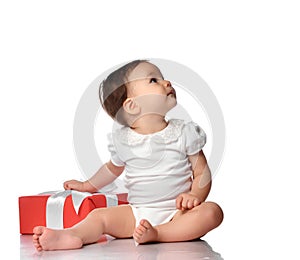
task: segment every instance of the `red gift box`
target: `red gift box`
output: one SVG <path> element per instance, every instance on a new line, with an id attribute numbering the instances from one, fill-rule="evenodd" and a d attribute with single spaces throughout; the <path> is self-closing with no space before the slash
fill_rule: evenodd
<path id="1" fill-rule="evenodd" d="M 127 193 L 115 194 L 103 194 L 101 193 L 87 194 L 79 205 L 79 209 L 76 210 L 73 203 L 72 194 L 73 191 L 69 191 L 70 193 L 66 195 L 61 205 L 62 212 L 57 212 L 60 210 L 54 207 L 49 209 L 50 198 L 56 197 L 57 198 L 61 195 L 53 194 L 45 194 L 30 196 L 25 196 L 19 197 L 19 206 L 20 228 L 20 234 L 32 234 L 33 228 L 36 226 L 47 226 L 47 222 L 49 223 L 50 214 L 57 217 L 60 213 L 62 217 L 61 221 L 64 229 L 70 227 L 84 219 L 92 210 L 96 208 L 107 207 L 115 205 L 128 204 L 127 199 Z M 75 193 L 79 195 L 79 192 Z M 65 193 L 65 191 L 60 193 Z"/>

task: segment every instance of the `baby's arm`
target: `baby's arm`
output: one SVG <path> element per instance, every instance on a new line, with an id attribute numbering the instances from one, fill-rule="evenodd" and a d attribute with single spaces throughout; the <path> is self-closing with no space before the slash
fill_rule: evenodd
<path id="1" fill-rule="evenodd" d="M 67 190 L 74 190 L 86 192 L 95 192 L 112 182 L 123 172 L 124 168 L 123 166 L 121 167 L 115 166 L 110 160 L 109 162 L 105 164 L 88 180 L 83 182 L 75 180 L 71 180 L 64 182 L 64 188 Z"/>
<path id="2" fill-rule="evenodd" d="M 179 195 L 176 200 L 176 204 L 177 208 L 182 210 L 186 209 L 190 209 L 196 206 L 205 201 L 209 193 L 211 186 L 211 173 L 209 168 L 207 162 L 206 158 L 202 150 L 197 154 L 189 156 L 189 159 L 191 163 L 193 171 L 193 181 L 190 193 L 184 193 Z"/>
<path id="3" fill-rule="evenodd" d="M 210 191 L 211 187 L 211 173 L 205 156 L 202 150 L 198 154 L 190 156 L 189 155 L 189 160 L 191 161 L 193 172 L 193 180 L 192 187 L 190 193 L 191 194 L 195 195 L 200 201 L 200 202 L 204 202 L 206 199 Z"/>

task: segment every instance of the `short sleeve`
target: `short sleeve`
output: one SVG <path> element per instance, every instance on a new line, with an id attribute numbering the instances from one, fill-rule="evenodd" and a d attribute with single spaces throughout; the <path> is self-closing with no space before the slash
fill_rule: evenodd
<path id="1" fill-rule="evenodd" d="M 187 155 L 192 155 L 198 153 L 204 146 L 206 142 L 206 135 L 203 129 L 193 122 L 188 122 L 184 127 L 184 132 L 186 139 L 186 149 Z"/>
<path id="2" fill-rule="evenodd" d="M 111 162 L 116 166 L 120 167 L 125 166 L 125 164 L 120 158 L 117 153 L 116 148 L 114 143 L 112 134 L 108 134 L 107 137 L 108 135 L 108 149 L 111 154 Z"/>

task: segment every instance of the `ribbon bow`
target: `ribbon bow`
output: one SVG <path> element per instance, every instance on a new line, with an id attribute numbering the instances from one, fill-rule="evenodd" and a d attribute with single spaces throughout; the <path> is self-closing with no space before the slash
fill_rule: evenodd
<path id="1" fill-rule="evenodd" d="M 80 192 L 72 190 L 67 190 L 63 191 L 57 192 L 49 197 L 47 201 L 46 210 L 46 226 L 50 228 L 57 229 L 62 229 L 64 228 L 63 223 L 63 210 L 66 198 L 70 195 L 72 196 L 72 200 L 73 204 L 76 214 L 78 214 L 80 206 L 81 206 L 83 200 L 87 197 L 92 195 L 91 193 L 85 192 Z"/>

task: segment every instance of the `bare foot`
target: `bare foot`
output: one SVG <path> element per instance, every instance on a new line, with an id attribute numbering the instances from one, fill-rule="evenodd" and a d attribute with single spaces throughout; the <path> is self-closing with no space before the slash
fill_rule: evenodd
<path id="1" fill-rule="evenodd" d="M 158 233 L 156 229 L 150 223 L 150 222 L 144 219 L 142 221 L 141 219 L 139 226 L 137 227 L 136 228 L 133 234 L 133 238 L 134 238 L 136 242 L 140 244 L 155 241 L 157 241 L 158 235 Z"/>
<path id="2" fill-rule="evenodd" d="M 33 243 L 36 248 L 38 251 L 47 250 L 53 250 L 72 249 L 81 248 L 83 244 L 81 239 L 78 237 L 73 235 L 70 230 L 58 230 L 50 229 L 42 226 L 38 226 L 33 229 L 34 234 L 33 237 Z"/>

